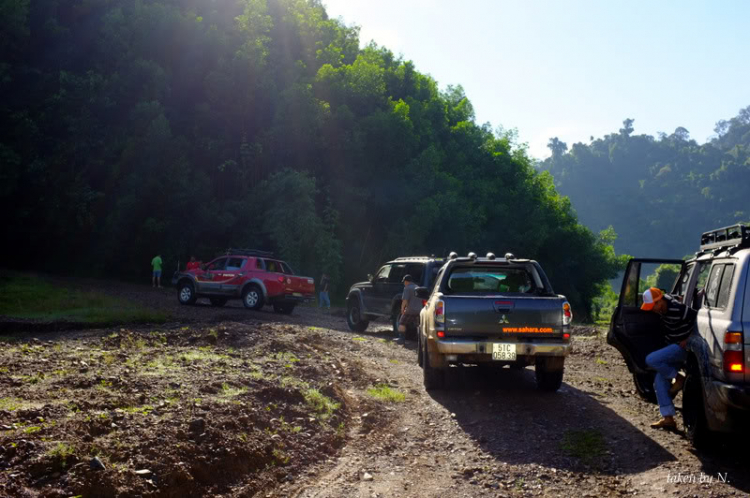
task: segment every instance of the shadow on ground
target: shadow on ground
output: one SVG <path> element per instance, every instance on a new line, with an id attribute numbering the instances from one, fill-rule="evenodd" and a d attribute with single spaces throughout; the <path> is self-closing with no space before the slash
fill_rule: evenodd
<path id="1" fill-rule="evenodd" d="M 625 419 L 587 394 L 567 384 L 563 385 L 558 393 L 544 393 L 537 390 L 532 369 L 515 370 L 505 369 L 488 371 L 475 367 L 451 368 L 447 380 L 447 390 L 430 393 L 432 397 L 452 413 L 465 432 L 498 461 L 510 464 L 537 464 L 552 468 L 574 470 L 591 470 L 606 474 L 634 474 L 654 468 L 665 462 L 674 461 L 675 457 Z"/>

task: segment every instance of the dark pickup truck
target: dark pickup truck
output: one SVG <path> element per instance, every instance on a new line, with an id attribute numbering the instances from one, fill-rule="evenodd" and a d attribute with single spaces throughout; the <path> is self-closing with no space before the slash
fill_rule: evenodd
<path id="1" fill-rule="evenodd" d="M 565 296 L 555 294 L 542 268 L 536 261 L 516 258 L 511 254 L 506 254 L 505 258 L 496 258 L 491 252 L 484 258 L 478 258 L 473 252 L 467 257 L 459 257 L 453 252 L 447 262 L 440 270 L 433 289 L 417 288 L 417 296 L 428 300 L 420 315 L 420 325 L 418 335 L 418 363 L 422 367 L 426 390 L 443 388 L 446 371 L 451 364 L 476 364 L 499 367 L 507 365 L 520 368 L 535 364 L 537 384 L 541 390 L 556 391 L 562 383 L 565 357 L 570 353 L 570 326 L 573 314 Z"/>

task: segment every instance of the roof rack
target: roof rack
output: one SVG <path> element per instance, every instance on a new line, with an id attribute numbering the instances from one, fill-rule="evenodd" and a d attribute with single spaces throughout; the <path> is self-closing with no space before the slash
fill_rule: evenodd
<path id="1" fill-rule="evenodd" d="M 226 253 L 226 255 L 256 256 L 257 257 L 274 257 L 273 253 L 269 251 L 263 251 L 261 250 L 249 249 L 229 248 Z"/>
<path id="2" fill-rule="evenodd" d="M 738 248 L 750 247 L 750 227 L 741 224 L 734 225 L 706 232 L 702 234 L 700 248 L 701 252 L 710 250 Z"/>

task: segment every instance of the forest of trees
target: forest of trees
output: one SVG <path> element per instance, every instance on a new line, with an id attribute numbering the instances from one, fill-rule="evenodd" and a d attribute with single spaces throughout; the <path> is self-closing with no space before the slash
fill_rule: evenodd
<path id="1" fill-rule="evenodd" d="M 596 231 L 612 225 L 618 234 L 617 251 L 641 257 L 682 257 L 697 251 L 701 232 L 750 220 L 750 107 L 746 107 L 730 120 L 717 123 L 714 137 L 702 146 L 693 140 L 685 128 L 677 128 L 671 135 L 661 134 L 657 137 L 634 134 L 634 123 L 632 119 L 625 120 L 620 131 L 598 139 L 592 138 L 590 144 L 576 143 L 568 150 L 567 145 L 556 138 L 550 140 L 551 157 L 540 164 L 541 168 L 553 173 L 559 193 L 569 196 L 581 222 Z"/>
<path id="2" fill-rule="evenodd" d="M 579 224 L 568 200 L 557 193 L 550 173 L 538 173 L 522 148 L 515 147 L 512 136 L 476 124 L 472 107 L 459 85 L 440 90 L 437 82 L 416 70 L 414 64 L 374 44 L 361 49 L 357 28 L 329 18 L 319 0 L 0 0 L 0 120 L 4 127 L 0 140 L 0 199 L 6 264 L 21 268 L 148 280 L 150 258 L 161 252 L 168 272 L 192 253 L 204 260 L 233 245 L 274 250 L 300 273 L 318 277 L 323 270 L 331 274 L 339 294 L 386 259 L 401 255 L 478 251 L 512 252 L 541 260 L 557 290 L 568 295 L 579 318 L 587 317 L 593 298 L 623 264 L 613 251 L 614 232 L 608 229 L 598 235 Z M 601 143 L 615 162 L 629 149 Z M 626 133 L 611 142 L 649 141 Z M 689 141 L 674 137 L 674 147 L 692 147 Z"/>

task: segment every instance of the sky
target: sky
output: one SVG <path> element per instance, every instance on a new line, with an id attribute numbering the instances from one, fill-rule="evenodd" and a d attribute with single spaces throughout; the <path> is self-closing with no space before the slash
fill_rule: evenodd
<path id="1" fill-rule="evenodd" d="M 363 46 L 371 40 L 412 61 L 420 72 L 430 74 L 442 87 L 461 84 L 474 107 L 477 122 L 518 130 L 518 142 L 528 144 L 530 154 L 539 159 L 549 156 L 548 139 L 556 136 L 569 145 L 620 130 L 624 119 L 633 118 L 636 134 L 671 133 L 681 125 L 701 144 L 714 134 L 715 122 L 736 116 L 739 110 L 750 105 L 750 0 L 695 0 L 462 0 L 323 0 L 330 16 L 361 27 L 360 38 Z"/>

